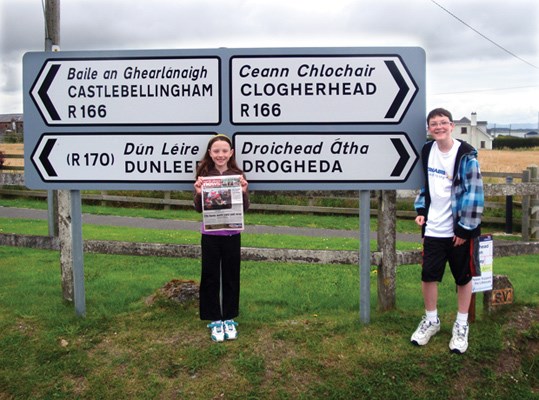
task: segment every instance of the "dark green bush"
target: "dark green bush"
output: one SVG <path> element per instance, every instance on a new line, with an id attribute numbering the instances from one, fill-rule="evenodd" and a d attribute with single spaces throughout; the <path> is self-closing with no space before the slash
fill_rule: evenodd
<path id="1" fill-rule="evenodd" d="M 4 136 L 4 143 L 22 143 L 24 142 L 24 138 L 23 133 L 15 132 L 9 132 L 11 133 L 6 133 Z"/>
<path id="2" fill-rule="evenodd" d="M 507 148 L 511 149 L 524 148 L 530 148 L 539 147 L 539 137 L 535 138 L 522 138 L 510 136 L 500 136 L 495 138 L 493 142 L 493 149 L 500 149 Z"/>

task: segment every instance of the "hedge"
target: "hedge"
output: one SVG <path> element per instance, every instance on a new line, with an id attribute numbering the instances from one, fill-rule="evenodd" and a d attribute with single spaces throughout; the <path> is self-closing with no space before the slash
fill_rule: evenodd
<path id="1" fill-rule="evenodd" d="M 524 138 L 509 136 L 499 136 L 494 139 L 493 144 L 493 149 L 500 149 L 507 148 L 511 149 L 524 148 L 530 148 L 539 147 L 539 137 L 528 138 Z"/>

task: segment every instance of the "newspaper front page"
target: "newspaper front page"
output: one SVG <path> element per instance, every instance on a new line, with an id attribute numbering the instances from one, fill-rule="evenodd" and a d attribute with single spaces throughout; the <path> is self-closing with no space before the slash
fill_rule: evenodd
<path id="1" fill-rule="evenodd" d="M 226 230 L 244 230 L 243 197 L 240 181 L 240 175 L 231 175 L 229 176 L 215 176 L 203 178 L 202 193 L 203 221 L 205 231 Z"/>

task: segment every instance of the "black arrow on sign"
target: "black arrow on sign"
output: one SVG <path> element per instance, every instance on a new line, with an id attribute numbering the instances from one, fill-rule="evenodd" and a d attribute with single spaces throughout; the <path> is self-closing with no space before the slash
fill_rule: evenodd
<path id="1" fill-rule="evenodd" d="M 57 140 L 58 139 L 48 139 L 39 157 L 39 159 L 45 169 L 47 173 L 50 177 L 54 177 L 58 176 L 48 158 Z"/>
<path id="2" fill-rule="evenodd" d="M 60 67 L 60 64 L 53 64 L 49 70 L 45 79 L 41 87 L 38 92 L 39 96 L 41 99 L 51 118 L 56 121 L 61 120 L 61 119 L 52 102 L 50 98 L 47 93 Z"/>
<path id="3" fill-rule="evenodd" d="M 399 91 L 388 111 L 385 116 L 385 118 L 394 118 L 397 112 L 401 106 L 410 88 L 406 83 L 402 75 L 398 69 L 394 61 L 385 61 L 385 63 L 396 82 L 399 88 Z"/>
<path id="4" fill-rule="evenodd" d="M 390 138 L 397 151 L 400 157 L 400 158 L 396 165 L 391 174 L 392 177 L 401 175 L 407 163 L 410 158 L 409 154 L 402 143 L 401 139 L 395 138 Z"/>

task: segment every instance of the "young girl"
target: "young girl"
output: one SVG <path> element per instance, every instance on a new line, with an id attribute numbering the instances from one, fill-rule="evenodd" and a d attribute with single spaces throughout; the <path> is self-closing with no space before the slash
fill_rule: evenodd
<path id="1" fill-rule="evenodd" d="M 241 243 L 240 238 L 240 231 L 222 230 L 206 231 L 203 224 L 201 232 L 202 267 L 200 289 L 200 319 L 212 321 L 208 326 L 211 330 L 211 339 L 217 342 L 236 339 L 237 334 L 235 318 L 239 313 Z M 215 136 L 209 141 L 206 152 L 197 169 L 196 174 L 194 205 L 197 212 L 202 212 L 202 177 L 226 175 L 241 175 L 240 181 L 242 189 L 244 212 L 249 206 L 249 199 L 247 190 L 248 184 L 241 169 L 237 166 L 231 141 L 227 136 L 220 134 Z"/>

